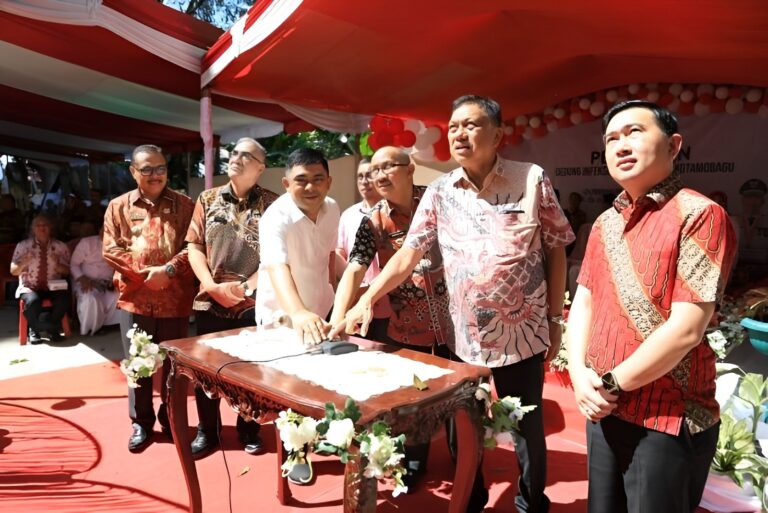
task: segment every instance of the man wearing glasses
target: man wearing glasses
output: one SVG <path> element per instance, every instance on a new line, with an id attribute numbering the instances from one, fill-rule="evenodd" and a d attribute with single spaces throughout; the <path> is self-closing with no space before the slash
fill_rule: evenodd
<path id="1" fill-rule="evenodd" d="M 258 142 L 251 138 L 241 138 L 230 154 L 227 172 L 230 180 L 226 185 L 203 191 L 198 198 L 186 238 L 188 246 L 190 264 L 201 285 L 193 306 L 196 318 L 198 335 L 245 327 L 254 325 L 255 293 L 259 263 L 259 224 L 265 209 L 277 199 L 277 194 L 261 187 L 257 183 L 265 169 L 266 152 Z M 198 385 L 195 390 L 199 421 L 197 435 L 191 444 L 193 457 L 199 458 L 207 454 L 218 442 L 217 430 L 220 399 L 210 399 Z M 262 442 L 259 433 L 260 425 L 254 421 L 248 422 L 238 415 L 237 431 L 247 453 L 256 454 L 262 450 Z"/>
<path id="2" fill-rule="evenodd" d="M 357 188 L 362 200 L 348 208 L 341 214 L 336 251 L 338 257 L 336 267 L 336 275 L 339 279 L 348 265 L 350 254 L 354 245 L 356 234 L 364 217 L 369 214 L 382 197 L 374 185 L 375 177 L 370 169 L 371 160 L 366 158 L 361 161 L 357 169 L 356 176 Z M 378 319 L 388 319 L 390 314 L 389 299 L 385 296 L 374 305 L 374 317 Z M 367 286 L 380 272 L 378 258 L 374 257 L 362 281 L 362 286 Z"/>
<path id="3" fill-rule="evenodd" d="M 331 336 L 343 331 L 345 315 L 354 303 L 364 276 L 370 265 L 377 260 L 383 267 L 401 249 L 413 217 L 427 187 L 413 185 L 415 167 L 410 158 L 401 148 L 383 147 L 374 154 L 369 168 L 376 188 L 383 198 L 361 222 L 357 231 L 347 267 L 338 286 L 331 323 L 334 327 Z M 376 341 L 388 343 L 427 353 L 438 351 L 437 346 L 445 346 L 451 336 L 447 292 L 443 271 L 443 262 L 439 249 L 436 245 L 420 257 L 415 267 L 396 284 L 387 294 L 392 312 L 388 318 L 374 318 L 366 335 Z M 430 440 L 406 446 L 406 469 L 405 483 L 410 489 L 425 471 Z"/>
<path id="4" fill-rule="evenodd" d="M 186 337 L 195 293 L 193 276 L 185 249 L 185 237 L 195 204 L 190 198 L 167 188 L 167 164 L 161 149 L 154 145 L 142 145 L 133 150 L 130 171 L 137 184 L 137 188 L 110 201 L 105 216 L 103 243 L 103 257 L 114 269 L 119 292 L 118 308 L 122 310 L 121 329 L 125 355 L 129 355 L 130 341 L 125 334 L 135 324 L 153 338 L 154 342 Z M 156 418 L 160 421 L 163 432 L 170 433 L 166 404 L 162 403 L 156 417 L 152 401 L 152 378 L 139 379 L 139 388 L 129 388 L 129 412 L 133 425 L 133 431 L 128 444 L 129 452 L 140 452 L 150 443 Z M 166 380 L 169 368 L 167 359 L 162 369 L 161 384 L 161 398 L 165 397 Z"/>

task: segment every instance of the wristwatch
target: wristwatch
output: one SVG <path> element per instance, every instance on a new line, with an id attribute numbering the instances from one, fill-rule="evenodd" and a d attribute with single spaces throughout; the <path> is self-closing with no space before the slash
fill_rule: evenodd
<path id="1" fill-rule="evenodd" d="M 609 371 L 602 375 L 601 378 L 604 389 L 609 393 L 613 395 L 619 395 L 623 392 L 619 385 L 618 381 L 612 371 Z"/>
<path id="2" fill-rule="evenodd" d="M 552 316 L 547 316 L 547 320 L 551 323 L 555 323 L 561 325 L 561 326 L 565 324 L 564 317 L 561 315 L 556 315 Z"/>
<path id="3" fill-rule="evenodd" d="M 173 278 L 176 274 L 176 270 L 173 264 L 168 264 L 165 266 L 165 270 L 166 274 L 169 278 Z"/>
<path id="4" fill-rule="evenodd" d="M 243 288 L 244 296 L 249 297 L 253 296 L 254 292 L 254 290 L 250 288 L 247 281 L 243 281 L 242 284 Z"/>

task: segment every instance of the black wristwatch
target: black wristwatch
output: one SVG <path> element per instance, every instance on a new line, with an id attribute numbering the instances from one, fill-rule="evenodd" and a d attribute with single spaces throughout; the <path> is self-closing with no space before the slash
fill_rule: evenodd
<path id="1" fill-rule="evenodd" d="M 173 278 L 176 274 L 176 270 L 173 264 L 168 264 L 165 266 L 165 270 L 166 274 L 169 278 Z"/>
<path id="2" fill-rule="evenodd" d="M 609 371 L 602 375 L 601 379 L 604 389 L 609 393 L 613 395 L 619 395 L 623 392 L 619 385 L 618 381 L 612 371 Z"/>

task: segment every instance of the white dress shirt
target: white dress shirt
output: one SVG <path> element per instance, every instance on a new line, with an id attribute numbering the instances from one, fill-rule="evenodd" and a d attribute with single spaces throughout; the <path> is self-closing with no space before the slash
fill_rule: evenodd
<path id="1" fill-rule="evenodd" d="M 334 298 L 334 292 L 329 280 L 329 269 L 330 255 L 335 248 L 340 215 L 340 210 L 335 200 L 327 197 L 318 215 L 316 223 L 310 220 L 296 205 L 290 195 L 286 193 L 276 200 L 265 212 L 260 221 L 259 228 L 260 250 L 260 264 L 256 296 L 256 324 L 271 324 L 275 319 L 285 313 L 278 303 L 274 288 L 267 271 L 269 267 L 282 264 L 288 265 L 300 297 L 306 308 L 324 318 L 330 313 Z"/>

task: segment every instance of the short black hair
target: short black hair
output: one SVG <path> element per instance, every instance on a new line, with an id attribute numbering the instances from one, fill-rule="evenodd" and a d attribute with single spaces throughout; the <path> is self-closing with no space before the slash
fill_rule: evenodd
<path id="1" fill-rule="evenodd" d="M 155 153 L 160 155 L 164 157 L 163 151 L 159 146 L 151 144 L 143 144 L 138 146 L 133 150 L 131 158 L 131 164 L 133 165 L 136 161 L 136 156 L 141 153 Z"/>
<path id="2" fill-rule="evenodd" d="M 502 115 L 500 103 L 488 97 L 468 94 L 469 95 L 463 95 L 454 100 L 452 104 L 452 113 L 465 104 L 474 104 L 479 106 L 486 114 L 495 126 L 500 127 L 502 124 Z"/>
<path id="3" fill-rule="evenodd" d="M 286 172 L 290 172 L 294 166 L 306 166 L 316 164 L 321 164 L 325 170 L 329 173 L 329 165 L 323 153 L 317 149 L 311 148 L 300 148 L 295 150 L 288 156 Z"/>
<path id="4" fill-rule="evenodd" d="M 612 106 L 604 115 L 602 121 L 602 129 L 603 135 L 605 135 L 607 127 L 612 118 L 618 113 L 631 108 L 643 108 L 651 111 L 654 115 L 661 130 L 668 136 L 678 133 L 678 120 L 675 114 L 667 109 L 647 100 L 632 99 L 619 102 Z"/>

